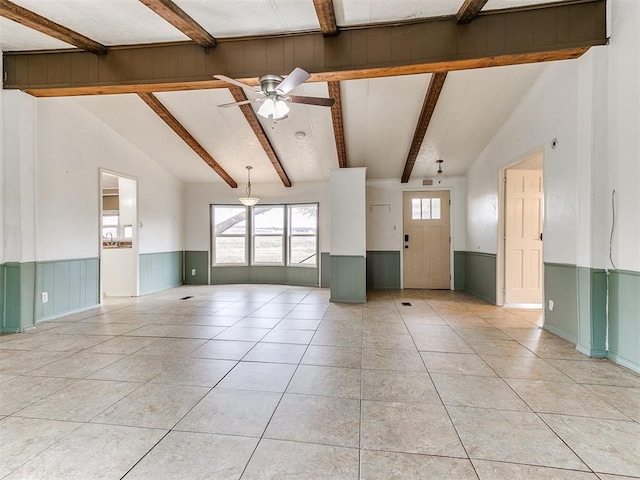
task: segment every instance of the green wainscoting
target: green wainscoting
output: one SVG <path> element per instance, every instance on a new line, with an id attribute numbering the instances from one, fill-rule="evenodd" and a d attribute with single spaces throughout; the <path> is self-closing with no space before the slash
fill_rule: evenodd
<path id="1" fill-rule="evenodd" d="M 207 285 L 209 282 L 208 276 L 209 268 L 209 253 L 206 251 L 185 251 L 184 256 L 185 271 L 184 278 L 184 284 L 189 285 Z M 193 270 L 194 268 L 197 274 L 193 275 Z"/>
<path id="2" fill-rule="evenodd" d="M 331 276 L 331 271 L 330 252 L 322 252 L 321 255 L 321 287 L 326 288 L 330 288 Z"/>
<path id="3" fill-rule="evenodd" d="M 366 262 L 366 277 L 367 281 L 366 285 L 367 289 L 401 289 L 401 267 L 400 269 L 401 256 L 399 251 L 367 251 Z"/>
<path id="4" fill-rule="evenodd" d="M 318 268 L 298 267 L 290 267 L 285 269 L 285 277 L 287 285 L 317 287 L 319 286 L 319 272 Z"/>
<path id="5" fill-rule="evenodd" d="M 238 266 L 236 267 L 211 267 L 211 275 L 210 273 L 211 284 L 227 284 L 250 283 L 250 274 L 248 266 Z"/>
<path id="6" fill-rule="evenodd" d="M 465 274 L 464 280 L 465 290 L 492 304 L 496 305 L 496 255 L 487 253 L 477 252 L 469 252 L 465 252 L 464 268 Z"/>
<path id="7" fill-rule="evenodd" d="M 285 276 L 285 267 L 279 266 L 253 266 L 249 268 L 249 283 L 266 284 L 279 284 L 281 285 L 286 283 Z"/>
<path id="8" fill-rule="evenodd" d="M 0 264 L 0 333 L 4 332 L 5 308 L 5 264 Z"/>
<path id="9" fill-rule="evenodd" d="M 139 254 L 139 262 L 140 294 L 142 295 L 181 285 L 183 277 L 183 252 L 179 251 L 167 252 Z"/>
<path id="10" fill-rule="evenodd" d="M 319 273 L 318 268 L 310 267 L 261 266 L 238 266 L 236 267 L 211 267 L 211 284 L 270 284 L 304 286 L 317 287 L 319 284 Z"/>
<path id="11" fill-rule="evenodd" d="M 576 267 L 577 281 L 577 324 L 578 332 L 576 344 L 577 350 L 591 357 L 606 357 L 607 305 L 607 276 L 605 271 L 601 269 L 594 269 L 587 267 Z M 556 293 L 552 291 L 546 291 L 550 299 Z"/>
<path id="12" fill-rule="evenodd" d="M 35 325 L 35 296 L 36 266 L 35 262 L 27 262 L 23 263 L 13 262 L 7 262 L 4 266 L 3 290 L 4 300 L 2 331 L 4 333 L 14 333 L 23 331 Z"/>
<path id="13" fill-rule="evenodd" d="M 466 288 L 466 252 L 462 251 L 454 251 L 454 290 L 459 291 L 464 291 Z"/>
<path id="14" fill-rule="evenodd" d="M 609 348 L 608 357 L 614 361 L 628 368 L 640 373 L 640 272 L 620 270 L 611 270 L 609 276 Z"/>
<path id="15" fill-rule="evenodd" d="M 69 313 L 94 307 L 99 304 L 99 258 L 94 258 L 77 259 L 37 262 L 36 269 L 35 298 L 36 302 L 36 320 L 40 321 L 60 316 Z M 42 303 L 42 292 L 47 292 L 48 299 L 47 303 Z"/>
<path id="16" fill-rule="evenodd" d="M 545 319 L 544 328 L 549 331 L 574 344 L 578 343 L 579 314 L 578 309 L 578 270 L 576 265 L 552 263 L 544 263 L 544 291 Z M 549 310 L 549 300 L 554 302 L 554 311 Z"/>
<path id="17" fill-rule="evenodd" d="M 366 303 L 366 258 L 362 256 L 336 256 L 332 255 L 330 258 L 331 262 L 331 302 L 342 303 Z"/>

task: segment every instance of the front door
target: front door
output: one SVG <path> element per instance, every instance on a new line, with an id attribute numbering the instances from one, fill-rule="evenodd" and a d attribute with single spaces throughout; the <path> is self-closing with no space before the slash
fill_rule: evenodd
<path id="1" fill-rule="evenodd" d="M 542 170 L 529 170 L 507 169 L 506 174 L 506 201 L 505 246 L 506 256 L 505 303 L 512 304 L 542 304 L 542 213 L 543 199 Z"/>
<path id="2" fill-rule="evenodd" d="M 450 289 L 450 208 L 448 191 L 431 191 L 429 192 L 404 192 L 403 199 L 404 225 L 403 236 L 403 250 L 404 288 L 445 289 Z"/>

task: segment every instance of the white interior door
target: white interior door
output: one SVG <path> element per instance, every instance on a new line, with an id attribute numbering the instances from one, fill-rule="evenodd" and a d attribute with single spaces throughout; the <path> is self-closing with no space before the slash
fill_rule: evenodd
<path id="1" fill-rule="evenodd" d="M 530 170 L 508 169 L 506 173 L 506 201 L 505 246 L 506 255 L 505 282 L 505 303 L 514 304 L 542 304 L 542 255 L 543 193 L 542 170 Z"/>
<path id="2" fill-rule="evenodd" d="M 403 205 L 404 228 L 403 233 L 403 276 L 405 288 L 450 289 L 450 218 L 449 191 L 431 191 L 429 192 L 404 192 Z"/>

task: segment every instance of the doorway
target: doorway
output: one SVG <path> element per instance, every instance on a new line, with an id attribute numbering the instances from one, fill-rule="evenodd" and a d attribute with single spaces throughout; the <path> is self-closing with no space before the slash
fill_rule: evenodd
<path id="1" fill-rule="evenodd" d="M 543 173 L 543 153 L 539 152 L 528 158 L 509 167 L 504 170 L 504 282 L 503 291 L 504 305 L 541 308 L 543 301 L 543 208 L 544 204 Z"/>
<path id="2" fill-rule="evenodd" d="M 100 170 L 100 226 L 99 230 L 100 246 L 100 283 L 101 297 L 130 297 L 139 295 L 137 205 L 137 179 L 110 172 Z"/>
<path id="3" fill-rule="evenodd" d="M 403 288 L 450 289 L 450 191 L 429 191 L 427 192 L 403 192 Z"/>

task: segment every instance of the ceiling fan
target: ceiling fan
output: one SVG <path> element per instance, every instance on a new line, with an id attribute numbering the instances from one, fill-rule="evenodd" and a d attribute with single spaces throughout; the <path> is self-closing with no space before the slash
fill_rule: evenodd
<path id="1" fill-rule="evenodd" d="M 332 107 L 335 100 L 331 98 L 304 96 L 288 95 L 288 93 L 309 79 L 312 75 L 297 66 L 289 75 L 284 78 L 278 75 L 268 74 L 259 78 L 260 87 L 253 87 L 223 75 L 214 75 L 214 77 L 240 87 L 248 89 L 260 94 L 258 98 L 218 105 L 224 108 L 232 106 L 237 106 L 254 102 L 262 103 L 257 112 L 261 116 L 275 120 L 286 118 L 289 111 L 288 103 L 296 103 L 319 106 Z"/>

